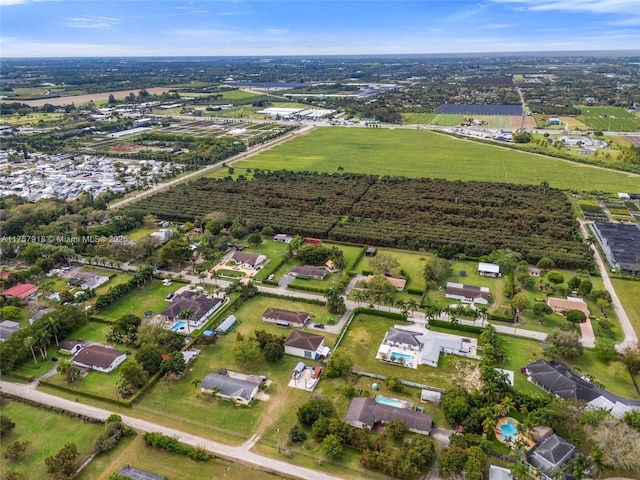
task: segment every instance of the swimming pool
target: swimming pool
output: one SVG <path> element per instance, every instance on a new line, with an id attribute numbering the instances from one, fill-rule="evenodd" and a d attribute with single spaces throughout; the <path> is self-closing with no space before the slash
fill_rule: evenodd
<path id="1" fill-rule="evenodd" d="M 503 442 L 514 441 L 516 437 L 517 433 L 517 428 L 513 420 L 509 419 L 506 423 L 500 426 L 499 428 L 501 432 L 500 437 Z"/>
<path id="2" fill-rule="evenodd" d="M 406 402 L 399 400 L 382 396 L 378 394 L 375 398 L 375 402 L 381 404 L 398 408 L 406 408 Z"/>
<path id="3" fill-rule="evenodd" d="M 172 326 L 171 330 L 175 332 L 184 328 L 185 327 L 187 322 L 182 320 L 181 320 L 177 322 Z"/>
<path id="4" fill-rule="evenodd" d="M 401 359 L 405 364 L 410 365 L 411 365 L 413 359 L 411 355 L 395 352 L 391 352 L 391 353 L 390 357 L 392 361 L 397 361 Z"/>

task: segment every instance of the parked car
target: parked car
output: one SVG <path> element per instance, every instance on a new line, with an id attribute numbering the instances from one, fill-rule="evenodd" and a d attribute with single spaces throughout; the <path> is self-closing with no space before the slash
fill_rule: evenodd
<path id="1" fill-rule="evenodd" d="M 314 328 L 323 329 L 325 328 L 325 325 L 320 323 L 317 323 L 313 325 Z"/>

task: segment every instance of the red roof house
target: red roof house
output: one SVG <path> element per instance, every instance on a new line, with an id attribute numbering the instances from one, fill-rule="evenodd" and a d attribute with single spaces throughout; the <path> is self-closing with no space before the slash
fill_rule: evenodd
<path id="1" fill-rule="evenodd" d="M 19 284 L 12 287 L 2 292 L 2 295 L 9 297 L 17 297 L 25 299 L 37 293 L 39 287 L 29 283 L 24 284 Z"/>
<path id="2" fill-rule="evenodd" d="M 304 242 L 310 244 L 321 244 L 323 243 L 321 239 L 312 237 L 305 237 Z"/>

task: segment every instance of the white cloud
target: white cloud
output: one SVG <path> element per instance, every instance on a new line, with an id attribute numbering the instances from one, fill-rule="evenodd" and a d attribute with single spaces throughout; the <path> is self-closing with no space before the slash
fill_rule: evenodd
<path id="1" fill-rule="evenodd" d="M 5 6 L 18 5 L 22 4 L 27 3 L 27 0 L 0 0 L 0 6 Z"/>
<path id="2" fill-rule="evenodd" d="M 484 29 L 498 29 L 513 28 L 518 26 L 514 24 L 487 24 L 489 25 L 484 25 L 479 27 L 479 28 Z"/>
<path id="3" fill-rule="evenodd" d="M 511 4 L 516 5 L 530 11 L 554 11 L 583 12 L 599 14 L 608 13 L 615 13 L 628 15 L 638 12 L 638 0 L 491 0 L 492 2 L 506 5 Z"/>
<path id="4" fill-rule="evenodd" d="M 264 30 L 265 33 L 271 35 L 283 35 L 289 33 L 289 30 L 284 29 L 272 28 L 268 28 Z"/>
<path id="5" fill-rule="evenodd" d="M 70 28 L 89 29 L 109 29 L 120 24 L 119 20 L 111 17 L 97 16 L 89 16 L 87 17 L 73 17 L 67 18 L 62 22 L 62 26 Z"/>

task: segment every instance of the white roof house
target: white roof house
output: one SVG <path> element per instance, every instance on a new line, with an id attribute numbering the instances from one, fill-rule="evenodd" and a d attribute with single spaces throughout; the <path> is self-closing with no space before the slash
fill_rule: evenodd
<path id="1" fill-rule="evenodd" d="M 478 267 L 478 273 L 483 276 L 487 276 L 500 277 L 500 269 L 499 265 L 491 263 L 479 262 Z"/>

